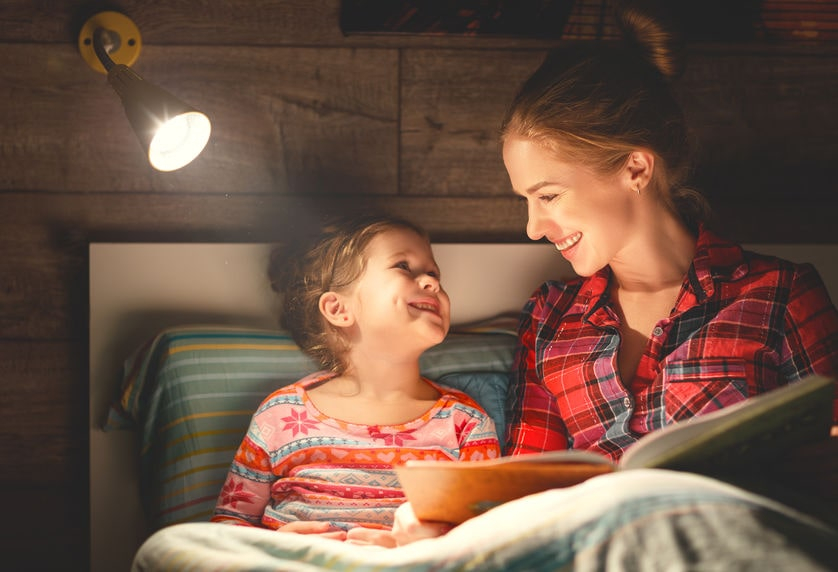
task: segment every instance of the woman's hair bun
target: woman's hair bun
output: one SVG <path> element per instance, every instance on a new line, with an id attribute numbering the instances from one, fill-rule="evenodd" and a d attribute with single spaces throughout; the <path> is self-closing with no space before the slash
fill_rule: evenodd
<path id="1" fill-rule="evenodd" d="M 615 5 L 616 22 L 625 43 L 659 71 L 665 78 L 674 79 L 683 72 L 683 40 L 674 12 L 676 2 L 669 0 L 622 0 Z"/>

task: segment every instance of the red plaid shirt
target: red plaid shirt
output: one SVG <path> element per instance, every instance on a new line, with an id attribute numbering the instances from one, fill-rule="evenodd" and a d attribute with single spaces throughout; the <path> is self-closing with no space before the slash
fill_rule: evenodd
<path id="1" fill-rule="evenodd" d="M 622 380 L 617 370 L 617 355 L 620 345 L 619 320 L 609 301 L 609 266 L 592 276 L 563 283 L 548 281 L 536 291 L 525 306 L 519 331 L 520 345 L 513 368 L 507 415 L 509 422 L 506 450 L 509 455 L 569 448 L 597 451 L 617 461 L 627 448 L 648 432 L 684 419 L 716 410 L 814 373 L 838 376 L 838 314 L 817 272 L 811 265 L 794 263 L 746 251 L 702 229 L 698 237 L 696 254 L 670 316 L 657 323 L 642 357 L 634 380 Z"/>

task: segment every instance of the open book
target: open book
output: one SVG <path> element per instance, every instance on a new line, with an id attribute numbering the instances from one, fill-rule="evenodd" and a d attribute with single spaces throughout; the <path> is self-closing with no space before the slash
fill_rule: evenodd
<path id="1" fill-rule="evenodd" d="M 416 514 L 420 519 L 459 523 L 503 502 L 548 489 L 574 485 L 594 476 L 614 471 L 638 468 L 665 468 L 711 475 L 723 474 L 756 463 L 792 446 L 828 438 L 833 419 L 834 380 L 823 376 L 812 376 L 805 379 L 748 399 L 735 405 L 672 425 L 646 435 L 626 451 L 618 464 L 597 453 L 577 450 L 565 450 L 479 461 L 456 462 L 415 460 L 395 467 L 399 480 Z"/>

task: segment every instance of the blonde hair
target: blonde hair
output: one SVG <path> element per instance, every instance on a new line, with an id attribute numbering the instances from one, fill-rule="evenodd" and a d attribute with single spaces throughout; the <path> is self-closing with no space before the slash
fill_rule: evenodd
<path id="1" fill-rule="evenodd" d="M 368 246 L 373 238 L 387 231 L 401 229 L 412 231 L 430 243 L 427 231 L 406 220 L 385 215 L 367 215 L 336 220 L 324 226 L 321 233 L 312 239 L 277 247 L 272 253 L 268 270 L 271 286 L 282 298 L 279 324 L 289 332 L 300 348 L 316 361 L 322 369 L 343 373 L 347 366 L 345 358 L 348 347 L 340 331 L 327 322 L 320 312 L 319 301 L 322 294 L 329 291 L 342 291 L 352 286 L 362 275 L 366 267 Z"/>
<path id="2" fill-rule="evenodd" d="M 574 162 L 584 165 L 601 174 L 613 174 L 626 163 L 631 152 L 641 148 L 652 152 L 657 160 L 651 187 L 663 202 L 693 230 L 710 216 L 709 206 L 702 195 L 684 186 L 691 172 L 691 157 L 685 120 L 669 84 L 683 69 L 680 38 L 660 19 L 653 17 L 647 6 L 638 2 L 623 2 L 616 11 L 617 24 L 623 35 L 622 43 L 580 43 L 555 50 L 523 85 L 511 105 L 501 126 L 501 141 L 514 135 L 530 139 Z"/>

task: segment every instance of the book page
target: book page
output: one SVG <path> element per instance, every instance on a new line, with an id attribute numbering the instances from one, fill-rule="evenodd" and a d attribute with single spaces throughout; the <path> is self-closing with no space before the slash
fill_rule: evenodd
<path id="1" fill-rule="evenodd" d="M 738 404 L 672 425 L 644 436 L 624 454 L 619 465 L 621 469 L 660 467 L 710 473 L 734 463 L 747 463 L 774 452 L 780 448 L 828 437 L 831 424 L 835 385 L 833 379 L 820 376 L 812 376 L 805 379 L 750 398 Z"/>

